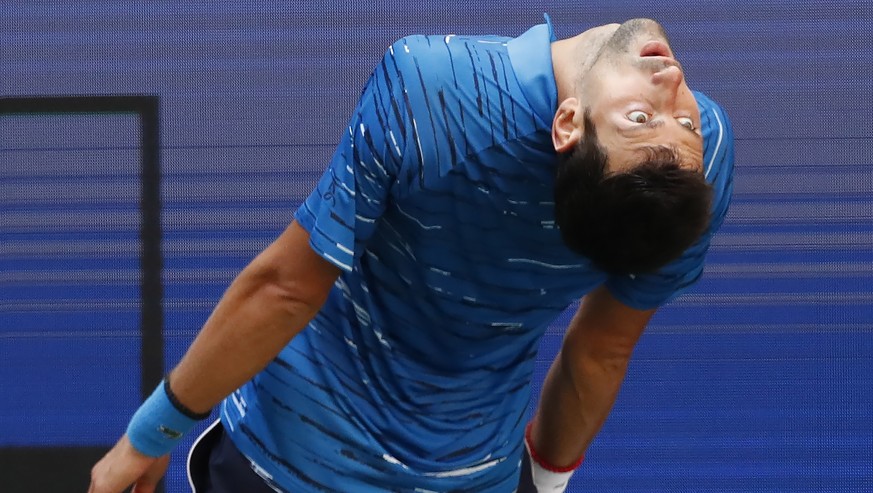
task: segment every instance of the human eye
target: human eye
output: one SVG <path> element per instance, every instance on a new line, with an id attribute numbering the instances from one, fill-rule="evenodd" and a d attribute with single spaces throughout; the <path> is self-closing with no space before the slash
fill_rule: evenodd
<path id="1" fill-rule="evenodd" d="M 631 121 L 635 123 L 640 123 L 640 124 L 648 122 L 650 118 L 649 114 L 643 111 L 635 110 L 627 113 L 626 117 Z"/>
<path id="2" fill-rule="evenodd" d="M 680 124 L 681 125 L 691 130 L 695 130 L 696 128 L 694 123 L 690 118 L 686 117 L 678 117 L 677 120 Z"/>

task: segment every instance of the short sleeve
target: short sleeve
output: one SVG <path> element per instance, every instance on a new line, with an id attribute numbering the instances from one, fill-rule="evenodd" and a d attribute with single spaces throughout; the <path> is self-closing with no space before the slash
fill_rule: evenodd
<path id="1" fill-rule="evenodd" d="M 733 171 L 734 157 L 733 132 L 727 115 L 723 108 L 701 93 L 695 92 L 701 114 L 701 125 L 704 141 L 704 154 L 703 165 L 705 176 L 714 189 L 712 218 L 708 229 L 697 243 L 691 247 L 679 258 L 655 273 L 635 276 L 617 276 L 609 279 L 605 285 L 618 300 L 631 307 L 639 309 L 648 309 L 655 308 L 679 295 L 691 287 L 702 275 L 707 252 L 712 238 L 721 226 L 730 204 L 733 188 Z"/>
<path id="2" fill-rule="evenodd" d="M 372 235 L 398 182 L 397 177 L 402 164 L 403 148 L 408 118 L 404 107 L 402 80 L 393 61 L 393 50 L 389 50 L 372 74 L 364 88 L 354 113 L 327 169 L 312 192 L 295 212 L 295 220 L 310 233 L 310 246 L 321 256 L 345 271 L 351 271 L 355 260 L 365 249 L 366 242 Z"/>

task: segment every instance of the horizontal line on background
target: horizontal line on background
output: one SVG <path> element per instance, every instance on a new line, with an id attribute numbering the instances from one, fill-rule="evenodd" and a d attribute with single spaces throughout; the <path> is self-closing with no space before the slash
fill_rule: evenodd
<path id="1" fill-rule="evenodd" d="M 870 191 L 860 189 L 856 191 L 847 191 L 836 189 L 818 192 L 813 191 L 795 192 L 772 192 L 774 193 L 734 191 L 731 204 L 732 208 L 771 202 L 782 204 L 790 202 L 796 204 L 818 204 L 823 203 L 841 206 L 845 204 L 860 203 L 873 206 L 873 201 L 870 197 Z"/>
<path id="2" fill-rule="evenodd" d="M 806 292 L 802 293 L 766 292 L 739 294 L 708 294 L 690 293 L 682 295 L 674 304 L 674 306 L 689 305 L 699 305 L 710 306 L 714 305 L 755 306 L 795 305 L 799 304 L 816 305 L 826 304 L 830 305 L 839 304 L 873 304 L 873 292 L 828 292 Z"/>
<path id="3" fill-rule="evenodd" d="M 34 213 L 43 213 L 47 215 L 60 211 L 66 214 L 83 213 L 103 214 L 108 210 L 137 210 L 136 198 L 132 197 L 130 202 L 118 202 L 89 200 L 85 197 L 65 197 L 63 202 L 52 202 L 48 197 L 44 200 L 0 200 L 0 209 L 7 213 L 25 214 Z M 305 196 L 297 198 L 273 196 L 275 197 L 240 197 L 235 200 L 206 197 L 196 197 L 186 204 L 192 210 L 208 211 L 219 214 L 226 207 L 231 207 L 233 211 L 241 212 L 247 215 L 253 211 L 270 214 L 280 211 L 283 217 L 288 217 L 287 212 L 293 212 L 297 205 Z M 174 204 L 182 201 L 185 197 L 174 197 Z M 261 216 L 258 221 L 265 219 Z M 27 229 L 28 225 L 21 229 Z"/>
<path id="4" fill-rule="evenodd" d="M 114 309 L 138 310 L 142 307 L 139 298 L 127 300 L 93 300 L 83 299 L 79 300 L 63 299 L 38 300 L 0 301 L 0 313 L 17 311 L 22 312 L 33 312 L 37 311 L 48 312 L 56 312 L 60 311 L 69 312 L 101 312 Z M 186 299 L 178 301 L 164 301 L 163 305 L 166 310 L 176 310 L 180 311 L 191 310 L 213 309 L 218 300 L 213 298 L 203 299 Z"/>
<path id="5" fill-rule="evenodd" d="M 164 186 L 173 190 L 182 189 L 192 185 L 191 181 L 199 181 L 198 186 L 204 182 L 229 186 L 234 186 L 239 183 L 235 178 L 244 178 L 253 181 L 267 177 L 274 177 L 286 180 L 307 180 L 316 181 L 324 172 L 324 168 L 305 170 L 266 170 L 248 169 L 240 171 L 175 171 L 165 170 L 162 180 Z M 31 187 L 45 183 L 61 183 L 100 181 L 95 186 L 100 186 L 107 181 L 116 181 L 129 180 L 131 185 L 138 186 L 139 174 L 136 170 L 130 173 L 108 173 L 96 172 L 92 170 L 87 174 L 74 174 L 60 175 L 56 172 L 48 171 L 41 175 L 7 174 L 0 172 L 0 176 L 8 183 L 18 183 Z M 326 159 L 323 166 L 327 165 Z"/>
<path id="6" fill-rule="evenodd" d="M 141 280 L 141 273 L 139 269 L 90 269 L 84 270 L 42 269 L 41 270 L 7 271 L 0 273 L 0 281 L 4 284 L 16 284 L 39 283 L 43 285 L 51 285 L 64 284 L 72 282 L 92 282 L 101 285 L 114 284 L 134 285 Z M 173 269 L 164 267 L 161 278 L 166 282 L 190 282 L 225 281 L 232 278 L 239 273 L 239 269 L 216 268 L 188 269 Z"/>
<path id="7" fill-rule="evenodd" d="M 746 357 L 714 357 L 710 355 L 695 357 L 635 357 L 630 364 L 639 364 L 643 362 L 701 362 L 706 364 L 717 363 L 750 362 L 757 362 L 776 363 L 789 361 L 794 362 L 824 362 L 847 361 L 863 361 L 868 358 L 863 355 L 837 355 L 823 351 L 822 356 L 818 357 L 799 356 L 775 357 L 748 356 Z M 826 375 L 821 375 L 820 380 L 827 380 L 832 377 Z M 745 375 L 736 377 L 733 379 L 749 378 Z M 866 378 L 857 375 L 857 379 L 866 381 Z"/>
<path id="8" fill-rule="evenodd" d="M 821 174 L 826 174 L 841 173 L 855 171 L 862 174 L 866 174 L 871 171 L 869 167 L 873 162 L 873 157 L 860 162 L 854 160 L 850 162 L 838 163 L 822 160 L 812 164 L 799 163 L 795 164 L 780 162 L 750 162 L 744 161 L 736 163 L 735 178 L 737 171 L 743 174 L 743 178 L 748 177 L 752 173 L 760 173 L 770 175 L 783 175 L 787 172 L 799 173 L 806 172 L 817 172 Z M 873 140 L 868 146 L 873 147 Z"/>
<path id="9" fill-rule="evenodd" d="M 123 253 L 131 256 L 140 254 L 139 239 L 108 240 L 104 239 L 84 240 L 65 240 L 61 239 L 49 240 L 37 238 L 32 241 L 12 240 L 5 239 L 0 245 L 0 256 L 18 256 L 32 258 L 41 258 L 45 255 L 54 255 L 58 258 L 69 258 L 75 255 L 111 255 L 116 256 Z M 270 239 L 246 239 L 224 238 L 198 239 L 174 239 L 165 237 L 162 241 L 162 249 L 165 254 L 175 255 L 192 254 L 202 258 L 207 251 L 211 257 L 234 255 L 241 253 L 256 253 L 268 245 Z"/>
<path id="10" fill-rule="evenodd" d="M 797 251 L 802 250 L 854 247 L 873 247 L 873 233 L 865 231 L 845 232 L 808 232 L 774 233 L 770 232 L 742 233 L 725 230 L 717 233 L 710 244 L 722 248 L 735 248 L 740 249 L 749 248 L 758 249 L 776 246 L 783 250 Z"/>
<path id="11" fill-rule="evenodd" d="M 281 144 L 250 144 L 182 145 L 164 145 L 159 148 L 163 150 L 196 150 L 219 149 L 235 149 L 242 148 L 246 149 L 257 148 L 271 148 L 322 147 L 335 147 L 338 143 L 285 143 Z M 137 151 L 141 148 L 137 145 L 129 146 L 107 146 L 85 147 L 54 147 L 32 148 L 0 148 L 0 152 L 73 152 L 96 151 Z"/>
<path id="12" fill-rule="evenodd" d="M 690 333 L 698 335 L 715 332 L 732 333 L 776 333 L 791 334 L 799 332 L 819 332 L 824 333 L 844 332 L 873 333 L 873 322 L 865 324 L 798 324 L 794 323 L 776 324 L 755 324 L 751 323 L 731 324 L 714 324 L 708 323 L 704 325 L 686 324 L 658 324 L 657 319 L 646 329 L 647 334 L 655 333 L 663 335 L 677 334 L 686 335 Z"/>
<path id="13" fill-rule="evenodd" d="M 27 331 L 4 331 L 0 332 L 0 339 L 14 339 L 37 338 L 55 339 L 60 338 L 141 338 L 141 333 L 139 328 L 125 330 L 96 330 L 70 331 L 56 332 L 50 329 L 42 331 L 37 330 Z"/>
<path id="14" fill-rule="evenodd" d="M 765 141 L 769 142 L 780 141 L 806 141 L 813 140 L 836 141 L 854 141 L 873 140 L 873 134 L 866 136 L 850 136 L 846 137 L 824 136 L 802 136 L 768 137 L 735 137 L 734 142 L 753 141 Z"/>
<path id="15" fill-rule="evenodd" d="M 706 264 L 705 270 L 706 274 L 764 274 L 771 275 L 778 274 L 793 275 L 804 274 L 866 274 L 873 273 L 873 262 L 832 262 L 810 263 L 778 263 L 766 262 L 764 263 L 716 263 Z"/>
<path id="16" fill-rule="evenodd" d="M 0 301 L 0 313 L 7 312 L 52 312 L 63 311 L 84 312 L 103 311 L 115 309 L 137 310 L 140 309 L 142 304 L 139 298 L 132 298 L 125 300 L 104 300 L 82 299 L 75 300 L 65 299 L 49 299 L 10 301 Z"/>
<path id="17" fill-rule="evenodd" d="M 0 339 L 29 339 L 38 338 L 55 339 L 88 338 L 94 337 L 99 338 L 137 338 L 141 337 L 140 328 L 134 329 L 96 330 L 89 329 L 81 330 L 71 330 L 59 331 L 56 329 L 39 329 L 12 331 L 4 331 L 0 332 Z M 200 331 L 200 327 L 192 325 L 191 329 L 183 329 L 164 330 L 162 333 L 164 338 L 173 337 L 193 338 Z"/>

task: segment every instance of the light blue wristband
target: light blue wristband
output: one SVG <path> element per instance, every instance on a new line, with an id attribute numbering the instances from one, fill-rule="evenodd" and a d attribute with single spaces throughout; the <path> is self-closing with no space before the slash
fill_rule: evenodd
<path id="1" fill-rule="evenodd" d="M 126 432 L 128 438 L 135 449 L 145 455 L 153 457 L 160 457 L 169 453 L 187 433 L 191 431 L 198 421 L 180 412 L 172 403 L 165 389 L 165 382 L 162 381 L 151 395 L 140 407 L 132 417 Z"/>

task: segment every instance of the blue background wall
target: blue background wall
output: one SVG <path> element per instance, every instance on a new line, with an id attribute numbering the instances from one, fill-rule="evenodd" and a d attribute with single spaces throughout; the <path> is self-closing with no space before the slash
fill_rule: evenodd
<path id="1" fill-rule="evenodd" d="M 391 40 L 411 33 L 519 34 L 549 11 L 562 38 L 595 25 L 640 16 L 655 17 L 665 25 L 692 87 L 704 91 L 727 107 L 736 133 L 736 193 L 732 210 L 711 251 L 705 277 L 694 291 L 662 309 L 641 341 L 615 409 L 572 484 L 572 491 L 627 492 L 873 492 L 873 197 L 873 1 L 788 2 L 668 1 L 657 5 L 626 1 L 559 2 L 443 1 L 312 2 L 160 1 L 137 3 L 88 0 L 73 2 L 17 0 L 0 3 L 0 96 L 91 94 L 153 94 L 160 97 L 166 362 L 169 368 L 178 360 L 232 277 L 285 226 L 327 162 L 369 72 Z M 30 115 L 0 117 L 0 393 L 0 447 L 112 445 L 139 402 L 139 127 L 130 115 L 54 116 Z M 561 318 L 543 340 L 537 385 L 558 346 L 567 318 Z M 166 491 L 185 492 L 182 452 L 174 455 Z"/>

